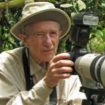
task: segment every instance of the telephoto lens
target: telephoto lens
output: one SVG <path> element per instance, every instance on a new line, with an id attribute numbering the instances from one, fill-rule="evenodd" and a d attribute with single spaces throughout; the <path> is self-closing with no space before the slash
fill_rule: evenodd
<path id="1" fill-rule="evenodd" d="M 77 58 L 75 62 L 75 69 L 78 73 L 80 76 L 81 77 L 83 86 L 91 88 L 96 88 L 94 83 L 98 82 L 102 84 L 104 88 L 105 86 L 105 55 L 93 54 L 87 54 L 83 56 Z"/>

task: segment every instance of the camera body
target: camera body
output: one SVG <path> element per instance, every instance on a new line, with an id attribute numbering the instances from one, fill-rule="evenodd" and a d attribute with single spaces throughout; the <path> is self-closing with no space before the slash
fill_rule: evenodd
<path id="1" fill-rule="evenodd" d="M 90 30 L 91 32 L 91 27 L 96 26 L 98 25 L 99 19 L 97 15 L 92 13 L 78 13 L 73 16 L 73 21 L 74 25 L 72 25 L 70 32 L 70 36 L 69 40 L 73 46 L 72 47 L 71 49 L 69 46 L 70 50 L 69 51 L 71 56 L 70 60 L 74 61 L 75 63 L 75 60 L 79 57 L 87 54 L 88 53 L 87 48 L 87 44 L 89 40 Z"/>
<path id="2" fill-rule="evenodd" d="M 105 69 L 105 55 L 95 54 L 90 54 L 87 50 L 87 44 L 89 40 L 90 30 L 91 32 L 91 27 L 96 26 L 98 25 L 99 19 L 97 15 L 92 13 L 79 13 L 75 15 L 74 14 L 73 21 L 74 25 L 71 28 L 70 34 L 70 38 L 69 40 L 73 46 L 74 47 L 70 48 L 70 52 L 69 50 L 70 56 L 70 61 L 71 59 L 74 63 L 73 72 L 72 74 L 78 74 L 80 78 L 82 84 L 82 88 L 81 86 L 80 91 L 84 91 L 85 94 L 86 92 L 87 99 L 87 101 L 88 99 L 90 104 L 87 105 L 104 105 L 99 103 L 101 103 L 105 102 Z M 102 98 L 103 96 L 104 98 Z M 84 104 L 86 105 L 86 103 Z"/>
<path id="3" fill-rule="evenodd" d="M 70 33 L 70 41 L 74 44 L 76 44 L 73 46 L 86 47 L 87 44 L 89 40 L 90 30 L 91 32 L 90 27 L 95 26 L 97 26 L 99 21 L 99 19 L 97 15 L 92 13 L 77 13 L 79 14 L 75 14 L 73 17 L 73 21 L 74 25 L 72 25 Z"/>

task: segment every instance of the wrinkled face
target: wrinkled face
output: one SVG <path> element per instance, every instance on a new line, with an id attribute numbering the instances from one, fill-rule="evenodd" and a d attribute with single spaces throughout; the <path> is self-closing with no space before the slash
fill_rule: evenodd
<path id="1" fill-rule="evenodd" d="M 60 27 L 58 23 L 54 21 L 41 21 L 39 22 L 33 23 L 27 26 L 27 31 L 28 37 L 24 38 L 24 42 L 27 48 L 28 48 L 31 55 L 38 64 L 39 62 L 39 64 L 43 62 L 50 61 L 52 58 L 56 53 L 59 41 L 60 36 L 61 34 Z"/>

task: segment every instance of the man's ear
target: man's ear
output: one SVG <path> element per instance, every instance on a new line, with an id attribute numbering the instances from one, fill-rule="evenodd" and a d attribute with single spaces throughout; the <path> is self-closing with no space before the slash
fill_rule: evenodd
<path id="1" fill-rule="evenodd" d="M 24 34 L 19 34 L 19 37 L 24 43 L 26 39 L 26 35 Z"/>
<path id="2" fill-rule="evenodd" d="M 19 37 L 26 47 L 27 47 L 27 38 L 25 34 L 19 34 Z"/>

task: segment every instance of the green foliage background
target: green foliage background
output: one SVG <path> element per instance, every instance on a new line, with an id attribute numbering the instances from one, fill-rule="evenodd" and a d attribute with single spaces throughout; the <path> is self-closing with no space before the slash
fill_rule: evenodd
<path id="1" fill-rule="evenodd" d="M 99 21 L 99 25 L 97 27 L 93 27 L 91 31 L 90 36 L 91 39 L 88 44 L 88 50 L 93 53 L 104 53 L 105 51 L 105 0 L 47 0 L 47 1 L 53 2 L 57 8 L 60 8 L 67 12 L 67 13 L 70 17 L 73 25 L 72 16 L 73 14 L 81 12 L 93 12 L 98 14 L 100 20 Z M 22 9 L 25 4 L 18 4 L 20 5 L 10 8 L 9 9 L 9 5 L 5 5 L 7 6 L 4 8 L 0 8 L 0 52 L 3 52 L 1 51 L 12 49 L 16 47 L 24 45 L 10 34 L 10 29 L 15 23 L 21 19 L 21 13 Z M 63 52 L 67 50 L 66 48 L 67 44 L 66 42 L 70 36 L 69 37 L 69 32 L 68 34 L 65 38 L 60 41 L 59 50 L 59 52 Z M 0 3 L 7 1 L 8 0 L 0 0 Z M 35 2 L 32 0 L 28 0 L 28 4 L 30 2 Z M 15 0 L 9 0 L 12 1 L 17 1 Z"/>

